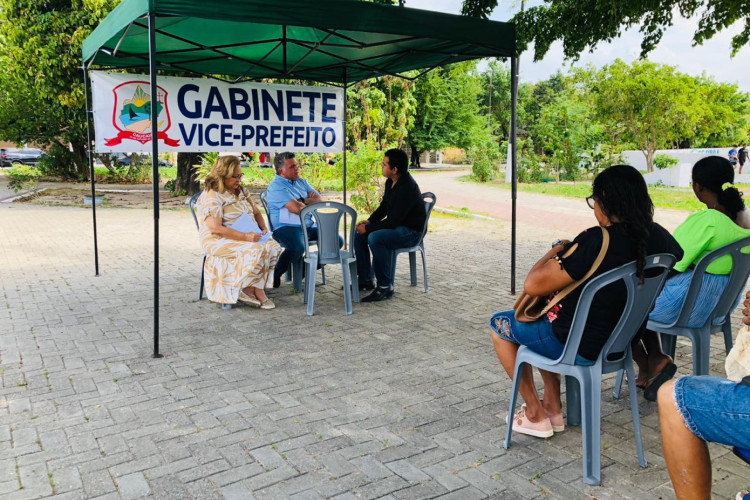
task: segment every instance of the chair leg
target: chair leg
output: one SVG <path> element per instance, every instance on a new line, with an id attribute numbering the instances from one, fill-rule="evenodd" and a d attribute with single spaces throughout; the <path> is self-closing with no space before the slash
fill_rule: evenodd
<path id="1" fill-rule="evenodd" d="M 639 413 L 638 398 L 635 383 L 635 371 L 633 365 L 632 356 L 629 356 L 625 361 L 626 366 L 630 401 L 631 407 L 638 460 L 641 467 L 645 468 L 647 465 L 644 453 L 641 432 Z M 621 370 L 619 377 L 621 376 L 622 372 Z"/>
<path id="2" fill-rule="evenodd" d="M 324 264 L 321 268 L 322 281 L 322 285 L 326 285 L 326 279 L 325 266 Z"/>
<path id="3" fill-rule="evenodd" d="M 730 317 L 728 315 L 722 327 L 725 345 L 725 350 L 727 354 L 730 352 L 733 346 L 732 330 L 731 325 Z"/>
<path id="4" fill-rule="evenodd" d="M 417 286 L 417 280 L 416 257 L 416 252 L 409 252 L 410 277 L 411 281 L 411 286 Z"/>
<path id="5" fill-rule="evenodd" d="M 505 440 L 502 447 L 507 450 L 510 447 L 512 430 L 516 406 L 520 384 L 521 375 L 523 366 L 525 363 L 521 362 L 516 364 L 514 374 L 512 387 L 510 395 L 508 421 Z"/>
<path id="6" fill-rule="evenodd" d="M 307 263 L 306 277 L 305 282 L 305 295 L 307 306 L 307 315 L 312 317 L 314 306 L 315 285 L 317 262 L 313 261 Z"/>
<path id="7" fill-rule="evenodd" d="M 623 379 L 624 374 L 624 370 L 619 370 L 616 381 L 614 387 L 613 391 L 613 395 L 614 399 L 619 399 L 620 397 Z M 630 382 L 630 377 L 628 374 L 628 385 Z M 631 398 L 632 400 L 632 395 Z"/>
<path id="8" fill-rule="evenodd" d="M 392 285 L 395 285 L 396 273 L 396 268 L 398 253 L 394 251 L 390 254 L 392 255 L 391 262 L 391 271 L 392 281 L 393 279 Z"/>
<path id="9" fill-rule="evenodd" d="M 360 294 L 358 285 L 358 281 L 357 268 L 356 261 L 354 261 L 349 263 L 349 272 L 351 280 L 351 287 L 352 291 L 353 299 L 355 303 L 360 303 Z"/>
<path id="10" fill-rule="evenodd" d="M 423 247 L 421 251 L 422 262 L 424 278 L 424 292 L 427 293 L 428 291 L 428 278 L 426 262 L 426 257 L 425 252 Z"/>
<path id="11" fill-rule="evenodd" d="M 664 353 L 670 356 L 674 360 L 676 349 L 676 336 L 662 333 L 660 335 L 662 345 L 662 349 Z"/>
<path id="12" fill-rule="evenodd" d="M 581 406 L 580 385 L 577 379 L 573 376 L 567 375 L 565 378 L 566 386 L 567 416 L 567 424 L 570 426 L 581 426 Z"/>
<path id="13" fill-rule="evenodd" d="M 692 337 L 693 349 L 693 369 L 694 375 L 709 375 L 710 359 L 710 334 L 700 333 Z"/>
<path id="14" fill-rule="evenodd" d="M 343 287 L 345 303 L 345 310 L 347 315 L 352 315 L 352 295 L 351 270 L 348 264 L 342 261 L 342 275 Z"/>
<path id="15" fill-rule="evenodd" d="M 232 304 L 222 304 L 222 310 L 231 310 L 232 308 Z"/>
<path id="16" fill-rule="evenodd" d="M 294 266 L 290 266 L 287 270 L 284 276 L 285 276 L 285 282 L 290 282 L 293 280 L 293 276 L 292 267 Z"/>
<path id="17" fill-rule="evenodd" d="M 205 263 L 207 257 L 204 254 L 203 262 L 201 266 L 201 273 L 199 296 L 199 301 L 203 299 L 205 279 L 204 275 Z"/>
<path id="18" fill-rule="evenodd" d="M 601 484 L 601 389 L 601 376 L 590 370 L 584 376 L 581 385 L 582 407 L 583 467 L 583 479 L 585 484 L 594 485 Z"/>
<path id="19" fill-rule="evenodd" d="M 302 292 L 303 288 L 303 273 L 304 261 L 302 257 L 301 257 L 292 264 L 292 274 L 293 286 L 296 292 L 298 293 Z"/>

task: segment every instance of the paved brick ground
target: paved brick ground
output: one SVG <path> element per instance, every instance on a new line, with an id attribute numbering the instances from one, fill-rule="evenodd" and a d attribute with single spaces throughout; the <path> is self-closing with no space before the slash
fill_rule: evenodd
<path id="1" fill-rule="evenodd" d="M 356 305 L 353 316 L 345 317 L 339 272 L 330 270 L 328 285 L 317 288 L 315 317 L 306 317 L 301 296 L 291 294 L 289 284 L 272 293 L 279 307 L 271 312 L 242 307 L 224 312 L 216 304 L 196 300 L 201 255 L 194 226 L 187 211 L 162 211 L 161 322 L 163 359 L 151 359 L 152 292 L 151 213 L 144 210 L 100 209 L 101 276 L 94 278 L 89 210 L 13 205 L 0 206 L 0 377 L 0 498 L 220 498 L 584 498 L 673 498 L 664 466 L 654 405 L 640 400 L 649 468 L 637 467 L 627 395 L 621 402 L 611 399 L 612 377 L 606 379 L 603 390 L 603 487 L 588 487 L 581 482 L 581 432 L 573 427 L 547 441 L 518 436 L 509 452 L 501 447 L 509 384 L 492 351 L 486 320 L 492 311 L 510 306 L 507 224 L 435 217 L 428 238 L 430 294 L 408 286 L 407 258 L 399 261 L 396 298 L 386 303 Z M 749 470 L 723 447 L 713 446 L 715 498 L 728 498 L 745 485 Z M 550 239 L 543 232 L 521 230 L 520 269 L 526 269 L 539 252 L 534 238 Z M 688 349 L 679 345 L 680 373 L 689 372 Z M 720 374 L 723 355 L 716 342 L 712 370 Z"/>

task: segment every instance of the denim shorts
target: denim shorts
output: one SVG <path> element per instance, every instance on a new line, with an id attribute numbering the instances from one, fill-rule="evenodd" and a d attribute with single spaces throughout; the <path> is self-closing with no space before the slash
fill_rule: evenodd
<path id="1" fill-rule="evenodd" d="M 494 313 L 489 321 L 491 329 L 498 337 L 516 344 L 527 346 L 531 350 L 552 360 L 558 359 L 562 355 L 564 346 L 555 335 L 550 322 L 546 315 L 536 321 L 528 323 L 518 322 L 515 318 L 515 312 L 511 310 Z M 596 363 L 577 355 L 575 364 L 589 366 Z"/>
<path id="2" fill-rule="evenodd" d="M 674 400 L 689 430 L 703 441 L 720 443 L 729 446 L 737 446 L 741 448 L 750 448 L 750 386 L 713 376 L 683 376 L 674 383 Z"/>

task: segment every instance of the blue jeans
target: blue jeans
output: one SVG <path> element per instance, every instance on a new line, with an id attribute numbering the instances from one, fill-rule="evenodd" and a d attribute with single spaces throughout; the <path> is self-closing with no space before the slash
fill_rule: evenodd
<path id="1" fill-rule="evenodd" d="M 397 249 L 411 247 L 418 244 L 421 236 L 421 232 L 402 226 L 392 229 L 384 229 L 375 231 L 367 235 L 356 234 L 354 244 L 357 266 L 358 278 L 361 283 L 373 280 L 373 273 L 379 287 L 391 287 L 393 283 L 393 270 L 391 266 L 393 251 Z M 372 253 L 372 263 L 369 257 Z"/>
<path id="2" fill-rule="evenodd" d="M 514 310 L 494 313 L 490 319 L 490 327 L 497 336 L 513 343 L 526 346 L 533 351 L 552 360 L 558 359 L 562 355 L 564 346 L 554 334 L 551 323 L 546 315 L 533 322 L 525 323 L 516 321 Z M 576 354 L 576 364 L 583 366 L 592 366 L 595 362 Z"/>
<path id="3" fill-rule="evenodd" d="M 304 255 L 305 248 L 302 230 L 302 226 L 284 226 L 273 231 L 273 238 L 285 249 L 279 258 L 275 268 L 275 276 L 279 277 L 283 276 L 289 268 L 292 262 Z M 318 233 L 317 227 L 306 228 L 309 240 L 316 240 Z"/>
<path id="4" fill-rule="evenodd" d="M 743 448 L 750 448 L 750 387 L 737 382 L 711 376 L 683 376 L 674 383 L 674 398 L 678 408 L 689 430 L 699 438 L 705 441 Z"/>

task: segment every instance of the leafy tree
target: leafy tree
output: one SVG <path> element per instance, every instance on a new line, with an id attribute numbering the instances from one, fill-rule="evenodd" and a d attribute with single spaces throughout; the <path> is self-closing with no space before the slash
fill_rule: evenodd
<path id="1" fill-rule="evenodd" d="M 80 55 L 82 41 L 120 0 L 0 0 L 0 104 L 0 135 L 3 139 L 18 143 L 32 142 L 41 146 L 72 147 L 74 164 L 72 168 L 64 168 L 60 173 L 65 176 L 86 178 L 88 173 L 85 148 L 86 136 L 85 101 Z"/>
<path id="2" fill-rule="evenodd" d="M 498 142 L 508 139 L 510 135 L 511 101 L 511 74 L 509 64 L 491 60 L 487 69 L 481 74 L 482 82 L 482 91 L 479 98 L 484 115 L 489 111 L 492 118 L 492 129 L 494 134 L 498 136 Z M 521 82 L 518 91 L 517 128 L 524 130 L 528 124 L 528 118 L 527 106 L 535 101 L 530 98 L 534 85 Z"/>
<path id="3" fill-rule="evenodd" d="M 626 0 L 545 0 L 545 5 L 534 7 L 519 13 L 511 20 L 516 23 L 521 49 L 534 42 L 535 60 L 543 58 L 553 42 L 561 40 L 566 58 L 576 59 L 584 50 L 595 48 L 599 42 L 609 42 L 621 35 L 624 30 L 637 26 L 642 34 L 641 55 L 646 56 L 661 40 L 664 30 L 673 25 L 675 14 L 685 18 L 700 16 L 698 28 L 693 37 L 693 45 L 700 45 L 716 33 L 738 21 L 744 20 L 744 28 L 732 40 L 732 54 L 750 42 L 750 20 L 747 16 L 748 5 L 746 0 Z M 487 18 L 497 5 L 498 0 L 464 0 L 462 12 L 466 15 Z"/>
<path id="4" fill-rule="evenodd" d="M 676 72 L 674 67 L 643 61 L 629 65 L 618 60 L 602 69 L 595 77 L 592 86 L 594 102 L 600 120 L 614 137 L 633 143 L 646 157 L 648 172 L 653 171 L 653 160 L 655 151 L 676 144 L 680 139 L 694 137 L 699 127 L 711 130 L 720 124 L 707 105 L 700 101 L 700 94 L 695 78 Z"/>
<path id="5" fill-rule="evenodd" d="M 680 143 L 680 147 L 700 147 L 736 144 L 745 141 L 749 131 L 748 113 L 750 113 L 750 97 L 748 93 L 739 91 L 737 85 L 717 82 L 710 77 L 703 75 L 695 79 L 697 96 L 695 97 L 704 109 L 704 117 L 697 125 L 694 135 L 686 138 Z"/>
<path id="6" fill-rule="evenodd" d="M 487 126 L 487 118 L 481 114 L 478 99 L 481 94 L 481 77 L 475 73 L 476 62 L 468 61 L 436 69 L 416 81 L 414 96 L 416 100 L 416 110 L 414 124 L 409 130 L 407 142 L 411 148 L 411 156 L 412 164 L 418 167 L 419 155 L 423 151 L 453 146 L 468 150 L 473 146 L 487 141 L 490 132 Z"/>
<path id="7" fill-rule="evenodd" d="M 348 105 L 347 115 L 348 143 L 351 148 L 361 141 L 377 143 L 381 149 L 386 144 L 395 143 L 399 148 L 403 146 L 403 141 L 414 120 L 415 101 L 413 95 L 414 85 L 412 81 L 392 76 L 386 76 L 376 79 L 366 80 L 353 85 L 347 89 Z"/>

